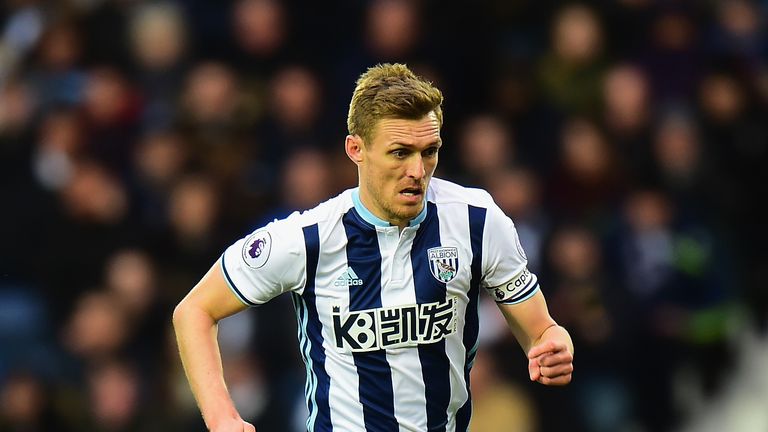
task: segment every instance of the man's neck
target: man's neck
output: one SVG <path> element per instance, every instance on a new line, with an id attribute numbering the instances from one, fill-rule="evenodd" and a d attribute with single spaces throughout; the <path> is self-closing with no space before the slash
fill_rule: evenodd
<path id="1" fill-rule="evenodd" d="M 355 207 L 363 219 L 375 226 L 387 227 L 390 226 L 397 226 L 401 232 L 406 227 L 416 225 L 422 222 L 426 216 L 426 199 L 421 212 L 415 218 L 406 220 L 387 220 L 374 213 L 370 209 L 374 207 L 365 201 L 367 201 L 365 193 L 363 193 L 362 188 L 359 187 L 354 189 L 352 194 Z"/>

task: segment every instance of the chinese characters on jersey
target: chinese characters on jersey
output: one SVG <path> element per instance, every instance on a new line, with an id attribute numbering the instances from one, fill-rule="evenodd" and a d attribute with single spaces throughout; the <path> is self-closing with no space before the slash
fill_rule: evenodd
<path id="1" fill-rule="evenodd" d="M 358 311 L 352 311 L 342 316 L 339 307 L 334 307 L 332 315 L 333 321 L 334 340 L 337 348 L 344 351 L 363 352 L 438 342 L 456 331 L 457 297 L 452 296 L 441 302 L 380 308 Z"/>

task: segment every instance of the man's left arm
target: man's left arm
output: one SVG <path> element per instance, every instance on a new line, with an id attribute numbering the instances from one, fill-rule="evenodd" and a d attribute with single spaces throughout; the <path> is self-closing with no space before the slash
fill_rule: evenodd
<path id="1" fill-rule="evenodd" d="M 546 385 L 566 385 L 572 380 L 574 347 L 569 334 L 566 329 L 558 325 L 550 315 L 543 295 L 539 289 L 532 297 L 519 303 L 511 304 L 497 303 L 514 335 L 527 355 L 529 374 L 530 379 Z"/>

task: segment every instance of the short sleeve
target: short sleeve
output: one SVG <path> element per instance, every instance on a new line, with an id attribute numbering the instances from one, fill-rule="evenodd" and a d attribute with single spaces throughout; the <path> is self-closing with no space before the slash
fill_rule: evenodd
<path id="1" fill-rule="evenodd" d="M 300 228 L 288 219 L 273 222 L 237 241 L 226 249 L 221 258 L 221 265 L 224 276 L 230 288 L 243 303 L 250 306 L 260 305 L 285 292 L 297 290 L 303 287 L 305 280 L 305 254 L 303 238 L 300 234 Z"/>
<path id="2" fill-rule="evenodd" d="M 531 297 L 539 288 L 537 276 L 526 268 L 528 261 L 519 239 L 518 233 L 511 219 L 494 203 L 488 209 L 483 239 L 483 248 L 485 252 L 483 256 L 483 285 L 498 303 L 511 304 L 519 303 Z"/>

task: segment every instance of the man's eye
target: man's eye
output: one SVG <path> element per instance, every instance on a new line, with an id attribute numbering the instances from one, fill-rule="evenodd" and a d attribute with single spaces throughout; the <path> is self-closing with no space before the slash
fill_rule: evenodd
<path id="1" fill-rule="evenodd" d="M 406 156 L 407 154 L 408 153 L 404 150 L 396 150 L 392 151 L 392 153 L 395 157 L 400 158 L 402 158 Z"/>
<path id="2" fill-rule="evenodd" d="M 424 151 L 425 155 L 425 156 L 432 157 L 438 154 L 438 148 L 434 147 L 436 148 L 430 148 Z"/>

